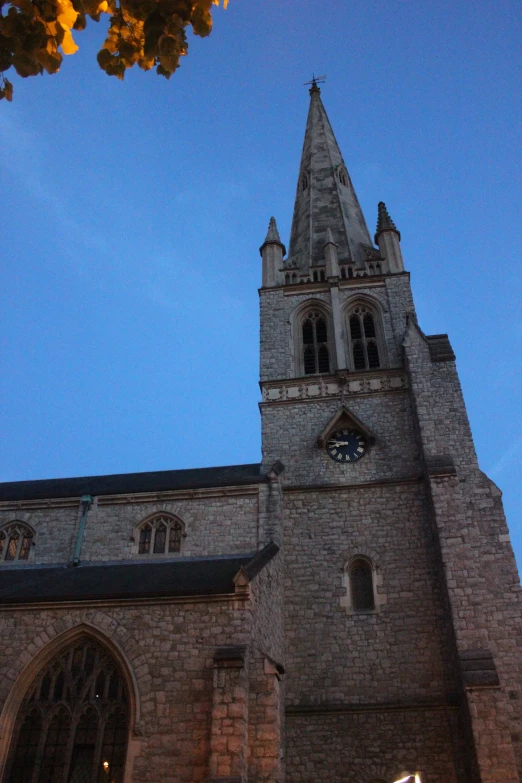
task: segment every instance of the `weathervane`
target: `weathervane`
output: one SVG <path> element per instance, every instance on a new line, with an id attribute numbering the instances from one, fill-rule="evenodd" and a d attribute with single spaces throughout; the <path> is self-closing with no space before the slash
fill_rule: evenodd
<path id="1" fill-rule="evenodd" d="M 305 83 L 304 82 L 304 86 L 308 85 L 312 85 L 312 88 L 317 87 L 318 83 L 324 83 L 326 79 L 326 75 L 315 77 L 315 73 L 314 75 L 313 73 L 312 80 Z"/>

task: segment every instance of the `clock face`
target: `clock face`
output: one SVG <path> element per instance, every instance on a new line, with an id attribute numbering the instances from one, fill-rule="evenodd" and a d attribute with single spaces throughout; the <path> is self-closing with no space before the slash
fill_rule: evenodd
<path id="1" fill-rule="evenodd" d="M 356 431 L 351 429 L 344 428 L 336 431 L 331 435 L 327 443 L 326 448 L 327 453 L 335 462 L 342 463 L 354 462 L 362 457 L 365 453 L 367 449 L 367 444 L 363 435 Z"/>

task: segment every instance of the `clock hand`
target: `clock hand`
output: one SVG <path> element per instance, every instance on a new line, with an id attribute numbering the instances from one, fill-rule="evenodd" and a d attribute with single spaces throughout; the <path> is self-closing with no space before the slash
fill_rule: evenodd
<path id="1" fill-rule="evenodd" d="M 349 442 L 345 441 L 338 441 L 332 442 L 331 440 L 328 444 L 329 447 L 337 447 L 347 445 L 349 445 Z"/>

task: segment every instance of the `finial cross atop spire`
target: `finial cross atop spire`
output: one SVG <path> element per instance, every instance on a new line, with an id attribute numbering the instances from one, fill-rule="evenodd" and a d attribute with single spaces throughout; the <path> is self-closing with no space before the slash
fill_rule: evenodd
<path id="1" fill-rule="evenodd" d="M 317 90 L 320 93 L 320 89 L 318 86 L 319 83 L 324 83 L 326 80 L 326 75 L 322 75 L 317 77 L 313 73 L 312 79 L 304 84 L 304 86 L 311 85 L 310 89 L 310 93 Z"/>

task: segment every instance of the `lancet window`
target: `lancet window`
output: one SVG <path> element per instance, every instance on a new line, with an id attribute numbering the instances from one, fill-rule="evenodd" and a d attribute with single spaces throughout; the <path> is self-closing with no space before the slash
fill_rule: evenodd
<path id="1" fill-rule="evenodd" d="M 305 172 L 301 177 L 301 190 L 304 191 L 308 189 L 308 188 L 309 183 L 308 176 Z"/>
<path id="2" fill-rule="evenodd" d="M 305 375 L 330 372 L 330 356 L 328 342 L 328 326 L 327 319 L 323 313 L 314 309 L 306 312 L 301 324 L 302 347 L 303 353 L 303 367 Z"/>
<path id="3" fill-rule="evenodd" d="M 349 570 L 350 588 L 352 604 L 353 611 L 370 611 L 375 609 L 373 578 L 372 567 L 369 561 L 363 558 L 356 558 L 350 565 Z"/>
<path id="4" fill-rule="evenodd" d="M 339 180 L 342 185 L 346 186 L 348 185 L 348 181 L 347 174 L 344 168 L 340 168 L 338 174 Z"/>
<path id="5" fill-rule="evenodd" d="M 0 528 L 0 562 L 27 561 L 29 557 L 34 538 L 34 533 L 28 526 L 18 521 L 14 521 Z"/>
<path id="6" fill-rule="evenodd" d="M 138 530 L 138 554 L 143 555 L 148 555 L 176 553 L 181 552 L 182 542 L 184 534 L 184 527 L 182 522 L 174 517 L 164 514 L 159 514 L 142 523 Z"/>
<path id="7" fill-rule="evenodd" d="M 378 338 L 375 314 L 366 305 L 358 305 L 349 313 L 349 330 L 351 346 L 351 353 L 353 369 L 357 370 L 379 368 L 381 364 L 379 352 Z"/>
<path id="8" fill-rule="evenodd" d="M 8 764 L 7 783 L 115 783 L 123 783 L 128 731 L 128 698 L 124 681 L 117 663 L 107 651 L 91 639 L 84 638 L 67 647 L 48 663 L 33 681 L 22 703 L 16 721 Z"/>

